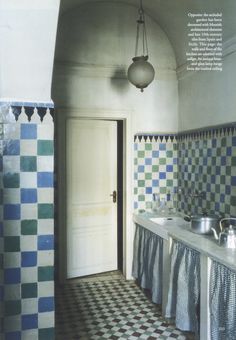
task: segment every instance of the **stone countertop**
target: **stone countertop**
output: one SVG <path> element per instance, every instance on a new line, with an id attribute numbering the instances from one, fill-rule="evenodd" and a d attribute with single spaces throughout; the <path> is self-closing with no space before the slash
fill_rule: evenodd
<path id="1" fill-rule="evenodd" d="M 166 240 L 170 237 L 183 243 L 187 246 L 199 252 L 224 265 L 234 271 L 236 271 L 236 249 L 227 249 L 219 246 L 217 242 L 212 235 L 201 235 L 194 233 L 190 230 L 190 223 L 183 220 L 181 224 L 179 221 L 176 224 L 170 221 L 164 224 L 159 224 L 151 220 L 151 218 L 160 217 L 168 217 L 166 216 L 162 216 L 151 213 L 146 212 L 142 213 L 134 213 L 133 218 L 134 222 L 142 226 Z M 169 215 L 167 216 L 172 217 L 174 221 L 175 216 L 182 217 L 181 215 L 175 215 Z"/>

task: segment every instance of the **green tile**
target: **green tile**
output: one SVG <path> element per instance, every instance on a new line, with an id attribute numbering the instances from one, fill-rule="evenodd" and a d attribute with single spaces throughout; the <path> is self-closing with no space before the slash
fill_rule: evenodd
<path id="1" fill-rule="evenodd" d="M 147 180 L 151 180 L 152 178 L 152 173 L 145 173 L 145 179 Z"/>
<path id="2" fill-rule="evenodd" d="M 41 219 L 50 219 L 54 217 L 54 205 L 52 204 L 38 204 L 38 218 Z"/>
<path id="3" fill-rule="evenodd" d="M 20 167 L 21 171 L 26 172 L 33 172 L 37 171 L 37 160 L 36 156 L 21 156 L 20 159 Z"/>
<path id="4" fill-rule="evenodd" d="M 134 165 L 137 165 L 138 163 L 138 159 L 136 157 L 134 160 Z"/>
<path id="5" fill-rule="evenodd" d="M 145 150 L 148 150 L 146 151 L 151 150 L 152 150 L 152 144 L 150 143 L 145 143 Z"/>
<path id="6" fill-rule="evenodd" d="M 226 138 L 224 136 L 221 140 L 221 146 L 226 146 Z"/>
<path id="7" fill-rule="evenodd" d="M 161 165 L 165 165 L 166 163 L 166 158 L 159 158 L 159 164 Z"/>
<path id="8" fill-rule="evenodd" d="M 167 187 L 172 187 L 173 185 L 173 180 L 167 179 L 167 184 L 166 182 Z"/>
<path id="9" fill-rule="evenodd" d="M 220 189 L 220 185 L 218 184 L 216 184 L 215 187 L 215 193 L 221 193 Z"/>
<path id="10" fill-rule="evenodd" d="M 231 159 L 231 164 L 232 166 L 236 166 L 236 157 L 233 156 Z"/>
<path id="11" fill-rule="evenodd" d="M 38 339 L 41 340 L 53 340 L 55 338 L 54 329 L 55 328 L 42 328 L 38 330 Z"/>
<path id="12" fill-rule="evenodd" d="M 24 235 L 37 235 L 37 220 L 22 220 L 21 223 L 21 234 Z"/>
<path id="13" fill-rule="evenodd" d="M 8 236 L 4 238 L 4 251 L 7 252 L 19 252 L 20 250 L 20 237 L 18 236 Z"/>
<path id="14" fill-rule="evenodd" d="M 37 145 L 37 155 L 44 155 L 46 156 L 53 155 L 54 149 L 53 141 L 49 140 L 38 140 Z"/>
<path id="15" fill-rule="evenodd" d="M 226 177 L 224 176 L 220 176 L 220 184 L 225 184 L 226 180 Z"/>
<path id="16" fill-rule="evenodd" d="M 5 301 L 4 306 L 4 315 L 6 316 L 10 316 L 14 315 L 21 314 L 21 300 L 15 300 L 17 301 L 13 300 L 15 301 Z"/>
<path id="17" fill-rule="evenodd" d="M 218 156 L 218 157 L 222 155 L 222 151 L 221 148 L 217 148 L 216 151 L 216 156 Z"/>
<path id="18" fill-rule="evenodd" d="M 158 172 L 159 170 L 159 166 L 157 165 L 152 165 L 152 172 Z"/>
<path id="19" fill-rule="evenodd" d="M 145 195 L 138 195 L 138 200 L 139 202 L 144 201 L 145 201 Z"/>
<path id="20" fill-rule="evenodd" d="M 230 205 L 236 207 L 236 196 L 231 196 L 230 201 Z"/>
<path id="21" fill-rule="evenodd" d="M 145 180 L 138 180 L 138 187 L 145 187 Z"/>
<path id="22" fill-rule="evenodd" d="M 52 281 L 54 278 L 54 267 L 50 266 L 46 266 L 44 267 L 38 267 L 38 281 Z"/>
<path id="23" fill-rule="evenodd" d="M 145 156 L 145 151 L 138 151 L 138 158 L 144 158 Z"/>
<path id="24" fill-rule="evenodd" d="M 21 285 L 21 295 L 23 299 L 26 298 L 33 298 L 38 296 L 38 288 L 37 283 L 26 283 Z"/>
<path id="25" fill-rule="evenodd" d="M 19 188 L 20 186 L 20 178 L 19 173 L 6 173 L 5 175 L 4 173 L 3 179 L 3 183 L 5 188 Z"/>
<path id="26" fill-rule="evenodd" d="M 166 194 L 167 192 L 166 187 L 160 187 L 160 193 L 162 194 Z"/>
<path id="27" fill-rule="evenodd" d="M 231 166 L 226 166 L 225 169 L 225 174 L 228 176 L 232 175 L 231 174 Z"/>
<path id="28" fill-rule="evenodd" d="M 134 193 L 136 196 L 138 192 L 138 188 L 136 187 L 134 187 Z"/>
<path id="29" fill-rule="evenodd" d="M 167 158 L 172 158 L 173 156 L 173 151 L 169 150 L 167 150 L 166 153 Z"/>

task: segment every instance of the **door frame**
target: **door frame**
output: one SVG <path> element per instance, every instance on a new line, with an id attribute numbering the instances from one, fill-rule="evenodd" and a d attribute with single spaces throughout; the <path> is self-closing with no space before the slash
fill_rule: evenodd
<path id="1" fill-rule="evenodd" d="M 56 222 L 55 229 L 57 229 L 56 248 L 58 252 L 58 256 L 56 256 L 56 268 L 58 272 L 57 275 L 60 283 L 66 282 L 67 268 L 67 250 L 66 227 L 66 122 L 68 118 L 100 120 L 104 120 L 123 121 L 123 273 L 126 279 L 131 279 L 132 258 L 133 248 L 134 225 L 132 221 L 133 183 L 133 145 L 132 122 L 132 112 L 112 110 L 107 110 L 96 109 L 92 110 L 69 108 L 62 107 L 57 109 L 56 114 L 56 133 L 55 137 L 56 141 L 56 165 L 55 167 L 57 176 L 56 201 Z"/>

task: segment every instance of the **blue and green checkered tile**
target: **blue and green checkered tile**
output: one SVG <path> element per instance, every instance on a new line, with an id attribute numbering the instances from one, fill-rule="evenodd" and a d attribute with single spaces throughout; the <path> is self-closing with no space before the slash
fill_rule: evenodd
<path id="1" fill-rule="evenodd" d="M 134 159 L 134 209 L 143 209 L 148 210 L 152 208 L 153 194 L 160 194 L 160 197 L 166 198 L 167 194 L 172 192 L 177 186 L 177 142 L 175 136 L 162 136 L 154 135 L 152 136 L 135 136 L 134 151 L 135 158 Z"/>
<path id="2" fill-rule="evenodd" d="M 179 196 L 179 208 L 186 213 L 201 213 L 205 211 L 209 213 L 220 213 L 226 216 L 236 216 L 236 136 L 235 129 L 226 130 L 222 129 L 217 133 L 213 132 L 196 138 L 189 136 L 185 138 L 180 138 L 178 148 L 178 184 L 182 192 Z M 203 198 L 197 198 L 191 199 L 189 193 L 196 191 L 203 192 Z"/>

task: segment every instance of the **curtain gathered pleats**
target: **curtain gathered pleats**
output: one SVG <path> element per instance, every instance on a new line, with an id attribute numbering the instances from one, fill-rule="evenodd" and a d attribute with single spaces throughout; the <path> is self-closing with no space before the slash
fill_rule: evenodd
<path id="1" fill-rule="evenodd" d="M 166 317 L 171 318 L 175 318 L 176 327 L 182 330 L 195 332 L 197 334 L 199 330 L 199 319 L 198 315 L 200 295 L 200 254 L 196 251 L 187 247 L 180 242 L 174 241 L 173 244 L 171 258 L 171 267 L 168 298 L 166 309 Z"/>
<path id="2" fill-rule="evenodd" d="M 148 230 L 137 224 L 135 233 L 134 242 L 133 262 L 132 273 L 133 277 L 136 279 L 142 288 L 150 290 L 153 302 L 161 305 L 162 299 L 162 286 L 163 246 L 163 241 L 160 237 Z"/>
<path id="3" fill-rule="evenodd" d="M 213 261 L 212 262 L 210 278 L 210 311 L 211 333 L 211 340 L 235 340 L 236 338 L 236 306 L 235 308 L 236 300 L 236 273 L 223 265 Z"/>

